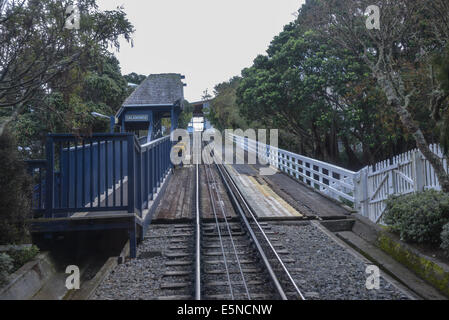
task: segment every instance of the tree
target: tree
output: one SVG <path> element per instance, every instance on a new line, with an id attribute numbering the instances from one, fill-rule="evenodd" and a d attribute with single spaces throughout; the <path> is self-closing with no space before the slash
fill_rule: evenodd
<path id="1" fill-rule="evenodd" d="M 133 72 L 129 74 L 124 76 L 124 77 L 128 82 L 133 84 L 140 85 L 147 77 L 148 76 L 138 74 Z"/>
<path id="2" fill-rule="evenodd" d="M 31 179 L 25 170 L 25 166 L 21 159 L 17 149 L 14 137 L 7 132 L 0 137 L 0 159 L 2 159 L 2 166 L 0 166 L 0 245 L 19 243 L 25 240 L 28 235 L 27 230 L 27 222 L 31 209 Z"/>
<path id="3" fill-rule="evenodd" d="M 432 165 L 444 191 L 449 192 L 449 175 L 445 172 L 442 160 L 430 150 L 428 142 L 419 124 L 414 118 L 410 110 L 414 103 L 425 100 L 424 106 L 431 112 L 441 108 L 447 108 L 447 97 L 441 89 L 441 85 L 431 68 L 428 68 L 425 77 L 428 85 L 420 87 L 422 83 L 417 76 L 428 64 L 434 52 L 441 52 L 447 47 L 449 39 L 449 3 L 444 0 L 398 0 L 394 1 L 384 0 L 373 1 L 369 0 L 330 0 L 317 2 L 315 14 L 310 16 L 309 22 L 314 24 L 325 35 L 333 39 L 344 48 L 359 56 L 369 68 L 386 97 L 388 106 L 397 114 L 406 130 L 414 137 L 417 146 Z M 365 8 L 374 4 L 380 8 L 380 30 L 366 28 Z"/>
<path id="4" fill-rule="evenodd" d="M 193 116 L 193 106 L 186 100 L 184 100 L 184 109 L 181 114 L 178 121 L 178 127 L 181 129 L 187 129 L 188 126 Z"/>
<path id="5" fill-rule="evenodd" d="M 297 24 L 295 28 L 290 24 L 284 28 L 283 32 L 274 39 L 267 51 L 268 55 L 256 57 L 252 67 L 245 69 L 242 73 L 243 77 L 237 91 L 238 103 L 242 114 L 248 119 L 257 119 L 265 126 L 272 128 L 281 128 L 281 145 L 303 154 L 355 168 L 359 168 L 364 164 L 375 161 L 376 157 L 381 155 L 385 145 L 373 146 L 389 133 L 380 122 L 379 115 L 382 100 L 373 84 L 372 78 L 368 74 L 368 68 L 362 65 L 358 58 L 333 44 L 331 39 L 324 37 L 306 25 Z M 359 144 L 363 146 L 363 157 L 359 159 L 352 147 Z M 343 144 L 346 160 L 342 158 L 340 143 Z"/>
<path id="6" fill-rule="evenodd" d="M 134 72 L 124 76 L 125 80 L 129 83 L 128 84 L 140 85 L 147 77 L 148 76 L 138 74 Z M 129 86 L 128 89 L 128 96 L 132 94 L 136 88 L 135 86 Z"/>
<path id="7" fill-rule="evenodd" d="M 449 150 L 449 110 L 448 105 L 446 102 L 449 95 L 449 46 L 444 52 L 435 56 L 433 63 L 435 74 L 440 84 L 441 92 L 441 98 L 434 105 L 433 114 L 433 118 L 437 121 L 439 130 L 440 138 L 441 143 L 442 143 L 447 154 Z"/>
<path id="8" fill-rule="evenodd" d="M 15 119 L 30 100 L 39 95 L 40 91 L 46 90 L 46 86 L 57 77 L 71 72 L 76 69 L 80 70 L 94 58 L 103 53 L 111 46 L 119 50 L 119 39 L 122 35 L 129 42 L 134 29 L 121 8 L 111 11 L 100 12 L 94 0 L 79 0 L 77 4 L 81 13 L 80 30 L 70 30 L 65 28 L 66 16 L 66 8 L 74 1 L 66 0 L 0 0 L 0 108 L 10 108 L 8 116 L 2 118 L 0 125 L 0 136 L 7 124 Z"/>
<path id="9" fill-rule="evenodd" d="M 47 133 L 61 133 L 65 132 L 86 133 L 109 131 L 109 122 L 92 116 L 91 112 L 97 112 L 108 115 L 112 115 L 116 113 L 127 96 L 127 82 L 122 76 L 118 60 L 112 54 L 105 52 L 90 64 L 85 66 L 86 71 L 81 73 L 72 72 L 57 77 L 47 85 L 51 92 L 40 91 L 23 109 L 12 126 L 20 146 L 31 148 L 31 157 L 40 157 Z"/>
<path id="10" fill-rule="evenodd" d="M 216 85 L 214 89 L 214 98 L 211 102 L 210 109 L 206 116 L 216 129 L 223 130 L 233 128 L 235 129 L 240 128 L 244 129 L 248 127 L 248 123 L 245 118 L 245 116 L 242 116 L 236 101 L 236 93 L 241 79 L 238 77 L 234 77 L 228 81 Z"/>

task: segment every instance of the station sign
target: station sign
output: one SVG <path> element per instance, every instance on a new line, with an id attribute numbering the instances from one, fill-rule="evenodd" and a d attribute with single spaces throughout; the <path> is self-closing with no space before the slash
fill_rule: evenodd
<path id="1" fill-rule="evenodd" d="M 149 116 L 147 115 L 143 115 L 144 114 L 140 115 L 126 115 L 125 117 L 125 121 L 128 122 L 145 122 L 149 121 Z"/>

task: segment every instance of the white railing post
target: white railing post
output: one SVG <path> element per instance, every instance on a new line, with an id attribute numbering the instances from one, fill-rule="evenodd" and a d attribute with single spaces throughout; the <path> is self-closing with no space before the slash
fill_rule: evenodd
<path id="1" fill-rule="evenodd" d="M 356 174 L 354 178 L 354 188 L 355 208 L 358 213 L 365 217 L 369 217 L 369 212 L 368 181 L 368 167 L 365 167 Z"/>
<path id="2" fill-rule="evenodd" d="M 396 175 L 393 169 L 388 172 L 388 191 L 389 195 L 395 195 L 396 193 L 397 188 L 395 176 Z"/>
<path id="3" fill-rule="evenodd" d="M 425 186 L 426 182 L 425 175 L 425 165 L 423 157 L 420 151 L 419 150 L 415 150 L 413 154 L 412 160 L 412 164 L 414 181 L 414 191 L 416 192 L 420 192 L 424 191 Z"/>

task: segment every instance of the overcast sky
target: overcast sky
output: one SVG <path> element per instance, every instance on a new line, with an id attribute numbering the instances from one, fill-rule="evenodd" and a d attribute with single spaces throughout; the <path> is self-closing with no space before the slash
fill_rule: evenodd
<path id="1" fill-rule="evenodd" d="M 206 88 L 212 94 L 214 86 L 239 74 L 243 68 L 251 66 L 254 59 L 258 54 L 264 54 L 272 38 L 282 31 L 283 26 L 294 20 L 294 14 L 305 0 L 97 0 L 101 10 L 110 10 L 123 5 L 129 19 L 136 28 L 133 49 L 124 40 L 120 52 L 116 54 L 120 61 L 123 75 L 133 72 L 147 75 L 153 73 L 180 73 L 186 76 L 185 98 L 191 102 L 199 100 Z"/>

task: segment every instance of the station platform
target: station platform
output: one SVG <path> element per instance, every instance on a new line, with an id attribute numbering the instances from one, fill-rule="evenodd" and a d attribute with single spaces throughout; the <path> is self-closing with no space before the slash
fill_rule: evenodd
<path id="1" fill-rule="evenodd" d="M 187 221 L 193 220 L 195 189 L 195 166 L 191 165 L 187 165 L 173 171 L 172 177 L 168 185 L 164 196 L 161 200 L 158 207 L 156 208 L 152 223 L 165 223 Z M 211 207 L 211 202 L 207 186 L 205 171 L 204 167 L 200 166 L 200 194 L 202 213 L 204 219 L 214 219 L 213 211 Z M 226 195 L 226 191 L 221 183 L 217 183 L 223 206 L 227 218 L 231 219 L 235 216 L 232 207 L 231 203 Z M 216 172 L 214 172 L 216 181 L 221 181 Z M 219 209 L 219 219 L 222 215 L 222 211 Z"/>
<path id="2" fill-rule="evenodd" d="M 250 205 L 261 219 L 288 219 L 297 220 L 318 218 L 323 220 L 332 219 L 346 219 L 351 213 L 340 205 L 316 192 L 309 187 L 295 180 L 283 173 L 279 172 L 271 176 L 263 176 L 259 174 L 259 167 L 255 165 L 235 165 L 226 165 L 230 174 Z M 154 213 L 152 223 L 175 223 L 191 221 L 195 208 L 193 208 L 195 192 L 195 167 L 191 165 L 176 169 L 167 185 L 166 191 Z M 200 165 L 200 173 L 201 183 L 200 194 L 203 219 L 214 219 L 212 212 L 205 177 L 204 167 Z M 226 213 L 230 212 L 226 218 L 233 218 L 234 214 L 231 203 L 226 195 L 226 191 L 221 183 L 217 183 Z M 216 172 L 216 181 L 221 181 Z"/>

